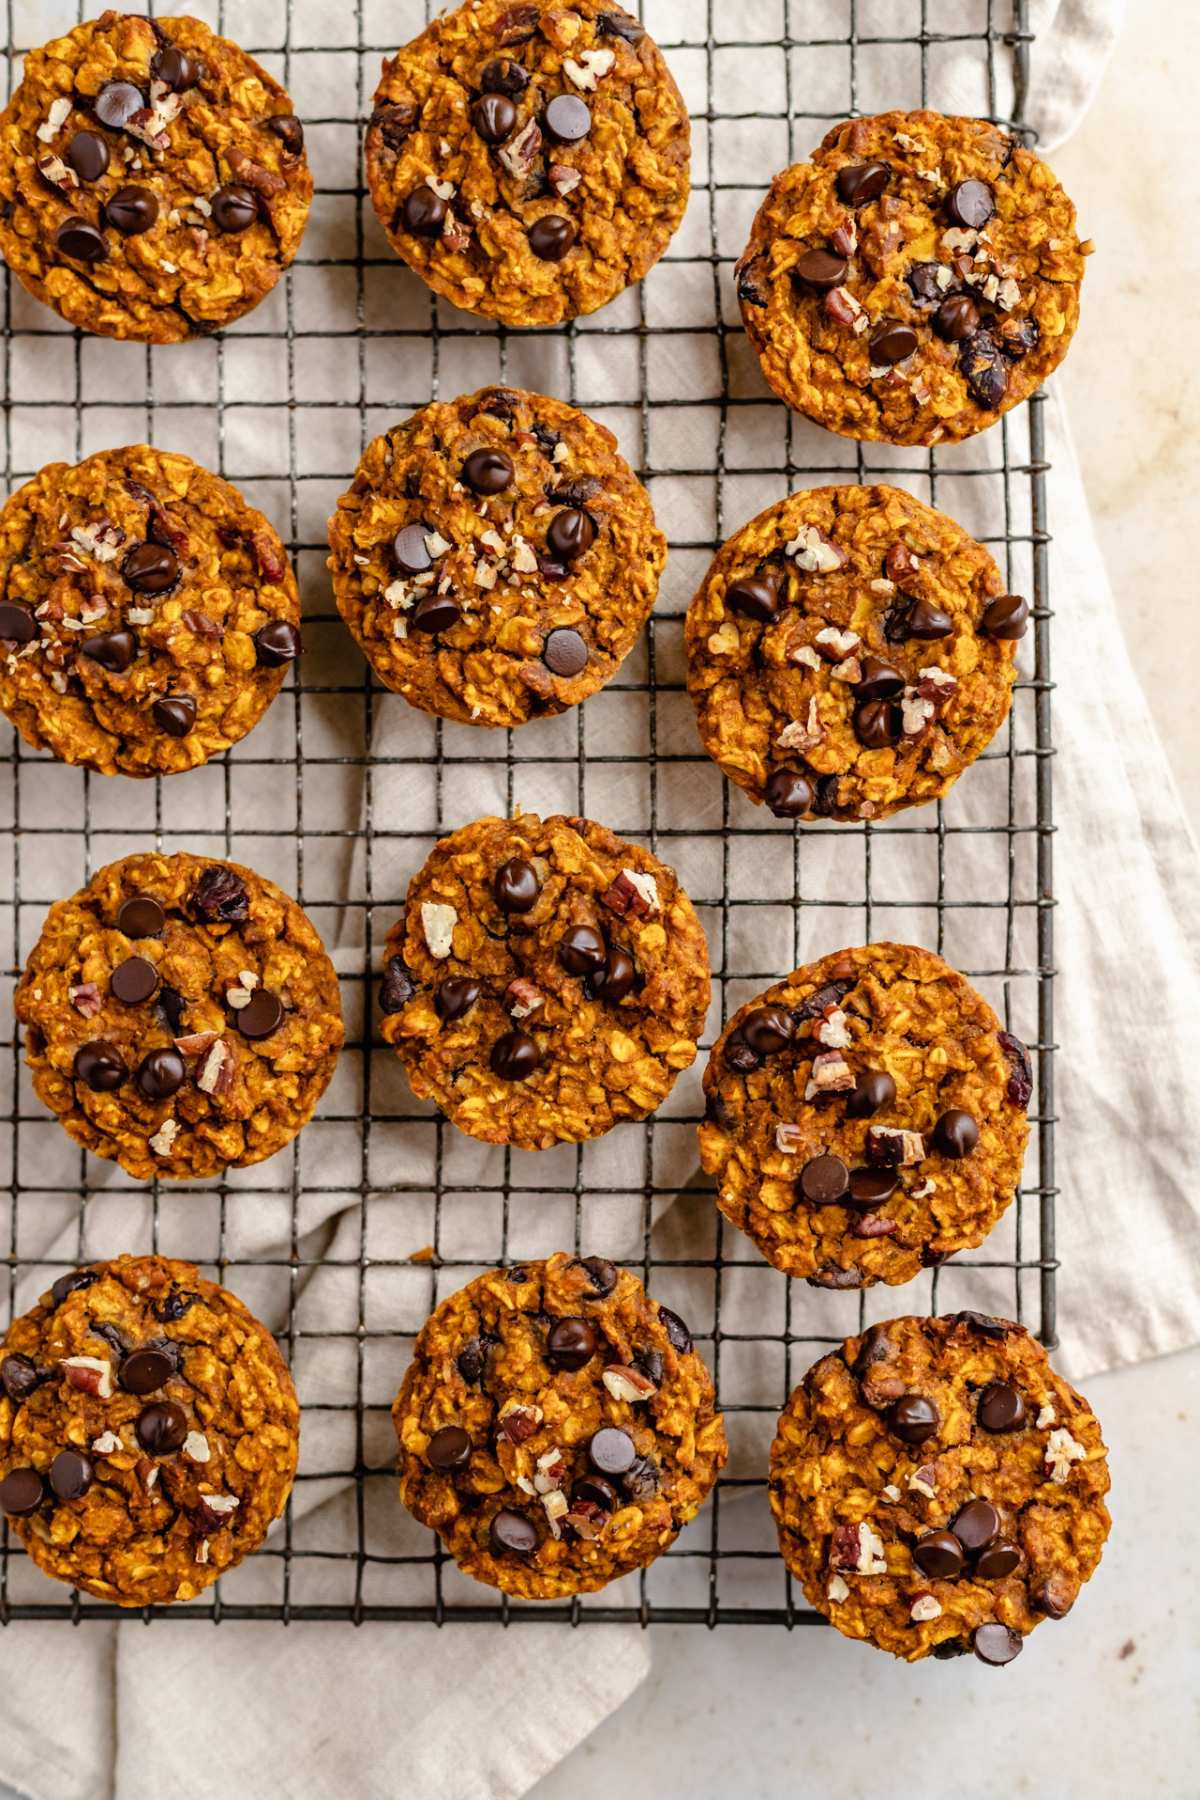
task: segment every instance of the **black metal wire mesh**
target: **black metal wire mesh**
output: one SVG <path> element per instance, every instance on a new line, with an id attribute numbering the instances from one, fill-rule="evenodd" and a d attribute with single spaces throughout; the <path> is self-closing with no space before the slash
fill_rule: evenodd
<path id="1" fill-rule="evenodd" d="M 348 1015 L 348 1047 L 318 1116 L 287 1152 L 205 1191 L 168 1184 L 149 1193 L 75 1149 L 32 1097 L 12 1035 L 6 1038 L 0 1229 L 7 1241 L 7 1314 L 75 1262 L 147 1246 L 197 1261 L 279 1326 L 304 1403 L 301 1468 L 291 1509 L 265 1549 L 174 1618 L 815 1623 L 776 1557 L 763 1480 L 776 1412 L 811 1359 L 875 1317 L 991 1301 L 1054 1340 L 1050 669 L 1041 397 L 973 444 L 929 453 L 844 443 L 790 418 L 763 388 L 741 334 L 729 273 L 767 178 L 848 113 L 937 101 L 943 57 L 976 70 L 979 112 L 1020 122 L 1031 48 L 1024 0 L 750 0 L 735 10 L 690 0 L 686 33 L 657 25 L 658 0 L 642 8 L 686 92 L 695 132 L 694 200 L 679 237 L 647 281 L 593 318 L 537 335 L 507 332 L 436 302 L 387 250 L 361 183 L 359 147 L 380 60 L 425 23 L 427 0 L 330 8 L 305 0 L 192 9 L 238 38 L 286 82 L 305 125 L 319 190 L 301 257 L 274 293 L 242 326 L 206 343 L 150 351 L 68 332 L 6 277 L 3 342 L 5 480 L 9 490 L 49 460 L 139 440 L 185 450 L 232 478 L 290 539 L 305 598 L 307 657 L 266 721 L 225 760 L 168 782 L 105 781 L 31 753 L 9 732 L 0 755 L 1 961 L 7 997 L 50 903 L 114 857 L 152 845 L 232 856 L 277 879 L 305 905 L 335 954 Z M 830 1296 L 787 1281 L 719 1219 L 694 1160 L 699 1077 L 684 1078 L 657 1120 L 536 1158 L 476 1145 L 413 1100 L 373 1033 L 372 974 L 408 878 L 437 837 L 480 811 L 506 807 L 586 812 L 675 862 L 707 922 L 716 982 L 708 1038 L 740 1000 L 797 964 L 845 943 L 886 935 L 929 944 L 964 969 L 1033 1049 L 1037 1084 L 1027 1181 L 988 1244 L 905 1289 Z M 961 516 L 995 552 L 1010 588 L 1033 593 L 1035 623 L 1009 726 L 944 804 L 880 825 L 785 828 L 729 790 L 699 750 L 682 681 L 681 627 L 688 596 L 720 540 L 773 497 L 820 480 L 892 480 Z M 717 1379 L 733 1453 L 711 1505 L 652 1569 L 569 1606 L 522 1607 L 465 1581 L 398 1506 L 388 1406 L 418 1326 L 435 1301 L 485 1265 L 566 1246 L 639 1264 L 655 1296 L 685 1313 Z M 647 637 L 609 689 L 563 719 L 487 737 L 417 715 L 375 687 L 334 614 L 324 567 L 324 521 L 367 439 L 414 407 L 500 378 L 558 394 L 604 417 L 649 484 L 673 557 Z M 0 1618 L 111 1619 L 118 1610 L 52 1588 L 11 1541 L 0 1548 Z M 6 0 L 11 80 L 21 49 L 75 23 L 76 8 Z M 741 58 L 753 58 L 753 110 L 728 104 Z"/>

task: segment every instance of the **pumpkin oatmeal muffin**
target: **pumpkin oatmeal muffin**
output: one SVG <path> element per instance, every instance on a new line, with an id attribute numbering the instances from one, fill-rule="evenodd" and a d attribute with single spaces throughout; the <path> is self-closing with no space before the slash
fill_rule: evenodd
<path id="1" fill-rule="evenodd" d="M 419 1522 L 436 1530 L 459 1567 L 477 1580 L 521 1598 L 552 1599 L 593 1591 L 647 1564 L 664 1551 L 703 1505 L 728 1454 L 722 1419 L 715 1409 L 713 1383 L 682 1318 L 651 1301 L 636 1276 L 599 1257 L 577 1259 L 561 1251 L 545 1261 L 490 1271 L 443 1301 L 423 1327 L 392 1413 L 400 1448 L 400 1495 Z"/>

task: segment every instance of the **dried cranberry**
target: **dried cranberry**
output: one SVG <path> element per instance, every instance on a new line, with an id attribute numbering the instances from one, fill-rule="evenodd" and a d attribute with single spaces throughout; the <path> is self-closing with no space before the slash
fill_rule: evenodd
<path id="1" fill-rule="evenodd" d="M 1010 1103 L 1023 1109 L 1027 1109 L 1033 1093 L 1033 1081 L 1031 1060 L 1025 1045 L 1011 1033 L 1001 1031 L 998 1035 L 1000 1043 L 1011 1065 L 1006 1094 Z"/>
<path id="2" fill-rule="evenodd" d="M 415 986 L 401 956 L 396 955 L 391 958 L 386 966 L 380 988 L 380 1009 L 386 1015 L 393 1014 L 401 1010 L 414 995 Z"/>
<path id="3" fill-rule="evenodd" d="M 204 870 L 191 897 L 192 908 L 199 918 L 209 923 L 242 923 L 249 917 L 249 898 L 244 882 L 231 868 L 213 864 Z"/>

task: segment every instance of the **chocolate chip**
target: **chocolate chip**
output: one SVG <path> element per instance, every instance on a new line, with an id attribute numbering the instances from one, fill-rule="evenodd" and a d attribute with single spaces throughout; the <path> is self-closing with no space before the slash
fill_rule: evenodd
<path id="1" fill-rule="evenodd" d="M 576 1501 L 582 1501 L 599 1507 L 605 1512 L 611 1513 L 616 1510 L 620 1502 L 620 1497 L 615 1487 L 602 1476 L 595 1474 L 585 1474 L 574 1483 L 571 1490 L 571 1500 L 573 1505 Z"/>
<path id="2" fill-rule="evenodd" d="M 901 694 L 905 686 L 905 677 L 890 664 L 872 656 L 863 659 L 861 680 L 855 685 L 855 699 L 859 702 L 876 699 L 893 698 Z"/>
<path id="3" fill-rule="evenodd" d="M 131 1352 L 121 1363 L 119 1371 L 119 1383 L 125 1391 L 143 1397 L 162 1387 L 178 1370 L 177 1358 L 165 1350 L 157 1348 L 143 1348 Z"/>
<path id="4" fill-rule="evenodd" d="M 838 171 L 836 182 L 839 198 L 848 206 L 857 207 L 877 198 L 883 191 L 889 180 L 890 172 L 888 165 L 876 161 L 845 166 Z"/>
<path id="5" fill-rule="evenodd" d="M 982 406 L 990 410 L 1000 407 L 1008 388 L 1008 370 L 999 341 L 988 331 L 980 330 L 961 341 L 959 352 L 959 366 L 974 399 Z"/>
<path id="6" fill-rule="evenodd" d="M 52 1300 L 55 1306 L 61 1305 L 70 1294 L 93 1285 L 99 1280 L 99 1272 L 90 1268 L 81 1268 L 66 1273 L 56 1279 L 50 1290 Z"/>
<path id="7" fill-rule="evenodd" d="M 920 1394 L 908 1393 L 898 1398 L 891 1406 L 888 1414 L 890 1429 L 906 1443 L 921 1444 L 937 1432 L 940 1422 L 939 1413 L 931 1401 Z"/>
<path id="8" fill-rule="evenodd" d="M 157 220 L 159 209 L 158 199 L 151 189 L 136 184 L 121 187 L 105 204 L 105 217 L 107 223 L 126 237 L 140 235 L 151 229 Z"/>
<path id="9" fill-rule="evenodd" d="M 576 240 L 577 231 L 573 221 L 561 215 L 547 214 L 535 221 L 528 234 L 530 251 L 541 260 L 552 262 L 562 261 Z"/>
<path id="10" fill-rule="evenodd" d="M 267 121 L 267 129 L 279 139 L 286 154 L 293 157 L 299 157 L 304 149 L 304 131 L 301 121 L 293 115 L 278 115 Z"/>
<path id="11" fill-rule="evenodd" d="M 394 150 L 400 149 L 410 136 L 419 116 L 419 108 L 410 102 L 379 107 L 372 116 L 371 125 L 377 126 L 384 144 Z"/>
<path id="12" fill-rule="evenodd" d="M 31 611 L 26 607 L 13 602 L 0 602 L 0 640 L 15 643 L 32 642 L 38 635 L 38 627 Z"/>
<path id="13" fill-rule="evenodd" d="M 972 1637 L 972 1647 L 977 1658 L 988 1665 L 1002 1666 L 1011 1662 L 1019 1655 L 1023 1647 L 1023 1638 L 1008 1626 L 998 1622 L 988 1622 L 976 1627 Z"/>
<path id="14" fill-rule="evenodd" d="M 607 1426 L 597 1431 L 590 1440 L 588 1447 L 588 1456 L 593 1468 L 599 1473 L 606 1476 L 620 1476 L 632 1468 L 636 1460 L 637 1454 L 633 1441 L 627 1433 L 619 1428 Z"/>
<path id="15" fill-rule="evenodd" d="M 981 1393 L 978 1410 L 979 1423 L 990 1433 L 1007 1433 L 1018 1429 L 1025 1423 L 1026 1407 L 1020 1392 L 1010 1383 L 997 1381 L 987 1385 Z"/>
<path id="16" fill-rule="evenodd" d="M 994 329 L 998 332 L 1002 353 L 1013 360 L 1019 360 L 1040 342 L 1040 331 L 1036 320 L 1029 315 L 1021 319 L 1010 317 L 993 322 Z"/>
<path id="17" fill-rule="evenodd" d="M 284 1021 L 285 1013 L 282 1001 L 270 990 L 260 987 L 254 990 L 248 1004 L 234 1012 L 234 1020 L 241 1035 L 254 1040 L 266 1038 L 278 1030 Z"/>
<path id="18" fill-rule="evenodd" d="M 1033 1077 L 1032 1066 L 1028 1051 L 1023 1043 L 1011 1033 L 1000 1031 L 997 1038 L 1010 1063 L 1010 1073 L 1006 1088 L 1006 1097 L 1010 1103 L 1023 1109 L 1027 1109 L 1033 1093 Z"/>
<path id="19" fill-rule="evenodd" d="M 595 1329 L 587 1320 L 579 1317 L 565 1317 L 557 1321 L 550 1331 L 548 1342 L 548 1360 L 558 1368 L 567 1371 L 576 1371 L 584 1367 L 596 1353 L 598 1341 Z"/>
<path id="20" fill-rule="evenodd" d="M 637 984 L 637 971 L 633 956 L 622 946 L 614 943 L 609 948 L 604 968 L 591 974 L 587 980 L 587 988 L 590 996 L 602 998 L 613 1004 L 617 1004 L 631 992 Z"/>
<path id="21" fill-rule="evenodd" d="M 884 1203 L 895 1191 L 900 1182 L 894 1170 L 871 1168 L 857 1168 L 850 1172 L 848 1186 L 847 1203 L 865 1210 L 870 1210 Z"/>
<path id="22" fill-rule="evenodd" d="M 397 570 L 402 574 L 415 575 L 426 571 L 433 565 L 426 543 L 427 527 L 422 524 L 410 524 L 399 531 L 393 540 L 392 553 Z"/>
<path id="23" fill-rule="evenodd" d="M 558 512 L 551 521 L 547 534 L 547 546 L 551 553 L 561 561 L 571 563 L 587 552 L 596 537 L 595 527 L 589 514 L 577 508 L 571 507 Z"/>
<path id="24" fill-rule="evenodd" d="M 388 1015 L 398 1012 L 414 996 L 415 986 L 402 958 L 398 955 L 392 957 L 386 965 L 380 987 L 380 1009 L 383 1014 Z"/>
<path id="25" fill-rule="evenodd" d="M 783 1006 L 769 1005 L 752 1009 L 743 1019 L 740 1029 L 743 1036 L 757 1056 L 765 1057 L 778 1053 L 793 1039 L 793 1017 Z"/>
<path id="26" fill-rule="evenodd" d="M 945 265 L 932 261 L 913 264 L 907 273 L 907 283 L 915 304 L 923 310 L 939 306 L 947 291 L 945 277 L 948 272 Z"/>
<path id="27" fill-rule="evenodd" d="M 411 629 L 431 635 L 437 635 L 450 629 L 458 622 L 461 616 L 460 609 L 449 595 L 425 594 L 414 606 L 409 621 Z"/>
<path id="28" fill-rule="evenodd" d="M 239 234 L 249 228 L 258 217 L 258 203 L 254 190 L 239 184 L 226 184 L 217 189 L 211 198 L 211 216 L 214 224 L 223 234 Z"/>
<path id="29" fill-rule="evenodd" d="M 65 1502 L 80 1498 L 92 1484 L 93 1476 L 92 1465 L 86 1456 L 74 1450 L 67 1449 L 58 1453 L 51 1464 L 49 1472 L 49 1484 L 56 1497 Z"/>
<path id="30" fill-rule="evenodd" d="M 769 811 L 776 817 L 795 819 L 814 810 L 814 790 L 811 782 L 803 773 L 785 769 L 775 769 L 768 777 L 764 791 L 764 799 Z"/>
<path id="31" fill-rule="evenodd" d="M 185 1062 L 179 1052 L 172 1047 L 163 1047 L 151 1051 L 140 1064 L 136 1074 L 137 1085 L 144 1096 L 152 1102 L 157 1102 L 173 1096 L 182 1085 L 186 1076 Z"/>
<path id="32" fill-rule="evenodd" d="M 642 39 L 646 30 L 637 19 L 623 13 L 619 14 L 602 13 L 597 17 L 597 30 L 602 34 L 618 37 L 631 44 L 638 44 Z"/>
<path id="33" fill-rule="evenodd" d="M 529 1034 L 518 1029 L 504 1035 L 494 1044 L 490 1058 L 490 1068 L 500 1079 L 511 1081 L 523 1081 L 531 1077 L 540 1066 L 541 1056 L 537 1043 Z"/>
<path id="34" fill-rule="evenodd" d="M 858 1075 L 855 1088 L 848 1096 L 846 1104 L 847 1116 L 855 1118 L 869 1118 L 882 1109 L 894 1103 L 897 1091 L 894 1079 L 886 1071 L 864 1070 Z"/>
<path id="35" fill-rule="evenodd" d="M 136 654 L 136 640 L 132 631 L 120 630 L 87 638 L 80 643 L 80 653 L 110 673 L 123 673 L 129 668 Z"/>
<path id="36" fill-rule="evenodd" d="M 433 1433 L 427 1446 L 426 1459 L 431 1467 L 440 1472 L 449 1472 L 465 1467 L 469 1463 L 471 1451 L 471 1440 L 467 1431 L 459 1426 L 451 1425 L 441 1428 Z"/>
<path id="37" fill-rule="evenodd" d="M 944 299 L 933 317 L 933 327 L 940 337 L 949 342 L 959 342 L 976 330 L 981 320 L 978 311 L 972 300 L 967 295 L 955 295 Z"/>
<path id="38" fill-rule="evenodd" d="M 618 1279 L 618 1268 L 608 1259 L 597 1257 L 586 1257 L 581 1260 L 581 1265 L 589 1275 L 594 1295 L 598 1297 L 605 1297 L 615 1289 Z"/>
<path id="39" fill-rule="evenodd" d="M 152 75 L 176 92 L 188 91 L 197 85 L 203 74 L 203 64 L 175 46 L 168 44 L 157 50 L 150 64 Z"/>
<path id="40" fill-rule="evenodd" d="M 830 290 L 842 284 L 848 271 L 848 262 L 846 258 L 820 248 L 814 248 L 803 253 L 794 265 L 793 274 L 808 285 L 820 291 Z"/>
<path id="41" fill-rule="evenodd" d="M 110 989 L 115 998 L 127 1005 L 140 1005 L 150 998 L 157 990 L 159 978 L 155 965 L 147 959 L 134 955 L 126 958 L 114 968 L 110 980 Z"/>
<path id="42" fill-rule="evenodd" d="M 543 643 L 542 660 L 554 675 L 564 678 L 569 678 L 579 674 L 588 663 L 590 653 L 586 642 L 578 631 L 572 628 L 557 628 L 549 633 Z"/>
<path id="43" fill-rule="evenodd" d="M 592 123 L 590 111 L 585 103 L 575 95 L 561 94 L 551 100 L 543 115 L 543 125 L 549 136 L 557 142 L 567 144 L 579 142 L 588 135 Z"/>
<path id="44" fill-rule="evenodd" d="M 231 868 L 211 864 L 202 873 L 190 898 L 191 908 L 201 920 L 210 923 L 243 923 L 249 918 L 249 896 L 242 878 Z"/>
<path id="45" fill-rule="evenodd" d="M 151 711 L 155 722 L 163 732 L 173 737 L 182 738 L 190 734 L 196 723 L 197 709 L 194 697 L 186 694 L 163 697 L 154 702 Z"/>
<path id="46" fill-rule="evenodd" d="M 160 903 L 152 896 L 138 893 L 124 901 L 119 909 L 116 922 L 119 930 L 132 939 L 157 938 L 162 935 L 166 922 L 166 914 Z"/>
<path id="47" fill-rule="evenodd" d="M 976 179 L 968 179 L 956 184 L 947 197 L 947 210 L 954 223 L 966 229 L 981 230 L 995 213 L 995 202 L 992 189 L 987 183 Z"/>
<path id="48" fill-rule="evenodd" d="M 298 658 L 302 651 L 302 640 L 298 628 L 287 620 L 277 619 L 268 622 L 255 633 L 253 638 L 257 664 L 270 667 L 281 666 Z"/>
<path id="49" fill-rule="evenodd" d="M 465 977 L 452 976 L 447 978 L 439 985 L 434 997 L 435 1010 L 442 1022 L 452 1022 L 464 1016 L 476 1004 L 481 992 L 481 983 Z"/>
<path id="50" fill-rule="evenodd" d="M 951 1529 L 968 1555 L 975 1555 L 993 1543 L 998 1536 L 1000 1528 L 999 1514 L 993 1504 L 981 1499 L 975 1499 L 966 1503 L 951 1520 Z"/>
<path id="51" fill-rule="evenodd" d="M 178 556 L 169 546 L 153 542 L 146 542 L 133 549 L 125 559 L 122 572 L 127 585 L 137 592 L 158 595 L 171 589 L 179 579 L 180 567 Z"/>
<path id="52" fill-rule="evenodd" d="M 144 108 L 146 104 L 143 93 L 129 82 L 117 80 L 108 82 L 101 86 L 92 104 L 92 109 L 97 119 L 103 124 L 114 130 L 120 130 L 133 115 Z"/>
<path id="53" fill-rule="evenodd" d="M 981 1334 L 994 1340 L 1004 1339 L 1010 1332 L 1022 1330 L 1011 1322 L 994 1316 L 984 1315 L 974 1310 L 964 1310 L 952 1315 L 955 1324 L 977 1331 Z"/>
<path id="54" fill-rule="evenodd" d="M 520 858 L 511 858 L 501 865 L 493 875 L 492 890 L 497 906 L 507 914 L 524 914 L 534 908 L 541 890 L 536 871 L 528 861 Z"/>
<path id="55" fill-rule="evenodd" d="M 933 1145 L 944 1155 L 954 1160 L 962 1160 L 975 1149 L 979 1138 L 979 1128 L 975 1119 L 970 1113 L 960 1109 L 950 1109 L 939 1117 L 933 1131 L 932 1138 Z"/>
<path id="56" fill-rule="evenodd" d="M 530 76 L 520 63 L 510 58 L 497 58 L 485 65 L 480 77 L 480 84 L 485 93 L 507 95 L 512 98 L 520 96 L 529 84 Z"/>
<path id="57" fill-rule="evenodd" d="M 560 940 L 558 953 L 560 962 L 569 974 L 576 976 L 590 975 L 603 968 L 607 960 L 607 946 L 601 933 L 592 927 L 580 924 L 568 930 Z"/>
<path id="58" fill-rule="evenodd" d="M 492 1341 L 479 1335 L 474 1335 L 464 1343 L 456 1359 L 456 1365 L 461 1378 L 469 1384 L 473 1385 L 479 1382 L 486 1368 L 487 1355 Z"/>
<path id="59" fill-rule="evenodd" d="M 998 640 L 1017 640 L 1025 635 L 1030 614 L 1029 604 L 1025 598 L 1015 595 L 1003 595 L 991 601 L 983 613 L 980 629 L 987 635 Z"/>
<path id="60" fill-rule="evenodd" d="M 182 1407 L 172 1401 L 153 1403 L 141 1410 L 135 1425 L 136 1436 L 143 1449 L 154 1455 L 164 1455 L 180 1449 L 188 1434 L 188 1419 Z"/>
<path id="61" fill-rule="evenodd" d="M 1021 1564 L 1021 1552 L 1016 1545 L 1004 1540 L 999 1540 L 980 1554 L 975 1564 L 975 1573 L 983 1579 L 992 1580 L 1003 1579 L 1012 1574 Z"/>
<path id="62" fill-rule="evenodd" d="M 75 132 L 65 148 L 65 160 L 83 183 L 93 184 L 106 170 L 109 164 L 109 148 L 105 139 L 88 130 L 80 130 Z"/>
<path id="63" fill-rule="evenodd" d="M 26 1516 L 33 1513 L 42 1502 L 44 1495 L 44 1486 L 41 1476 L 31 1467 L 19 1467 L 10 1471 L 0 1482 L 0 1510 L 11 1516 Z"/>
<path id="64" fill-rule="evenodd" d="M 845 1164 L 837 1157 L 831 1154 L 822 1154 L 808 1161 L 800 1172 L 799 1181 L 800 1190 L 805 1200 L 814 1205 L 826 1205 L 838 1203 L 846 1192 L 848 1181 L 848 1172 Z"/>
<path id="65" fill-rule="evenodd" d="M 885 321 L 869 338 L 869 352 L 873 365 L 890 367 L 901 362 L 914 353 L 918 346 L 917 334 L 911 327 L 894 321 Z"/>
<path id="66" fill-rule="evenodd" d="M 941 609 L 922 599 L 918 599 L 909 608 L 905 622 L 904 637 L 925 641 L 935 641 L 951 634 L 954 628 L 952 619 Z"/>
<path id="67" fill-rule="evenodd" d="M 494 495 L 504 490 L 513 479 L 514 467 L 511 458 L 502 450 L 484 447 L 472 452 L 462 464 L 461 477 L 466 486 L 479 495 Z"/>
<path id="68" fill-rule="evenodd" d="M 670 1343 L 681 1354 L 689 1353 L 693 1348 L 693 1338 L 688 1327 L 681 1317 L 669 1309 L 660 1305 L 658 1309 L 660 1320 L 665 1329 Z"/>
<path id="69" fill-rule="evenodd" d="M 85 219 L 73 214 L 61 222 L 56 230 L 56 245 L 65 256 L 91 264 L 106 259 L 107 249 L 104 238 L 99 230 Z"/>
<path id="70" fill-rule="evenodd" d="M 655 1495 L 659 1486 L 659 1469 L 649 1458 L 637 1458 L 621 1478 L 621 1486 L 626 1497 L 636 1502 L 647 1500 Z"/>
<path id="71" fill-rule="evenodd" d="M 526 1516 L 509 1509 L 502 1509 L 494 1515 L 489 1530 L 491 1548 L 495 1554 L 512 1554 L 524 1557 L 532 1555 L 537 1549 L 538 1540 L 536 1528 Z"/>
<path id="72" fill-rule="evenodd" d="M 779 606 L 778 583 L 769 577 L 743 577 L 730 584 L 725 593 L 725 606 L 731 611 L 765 623 L 777 617 Z"/>
<path id="73" fill-rule="evenodd" d="M 40 1386 L 46 1377 L 41 1374 L 31 1358 L 21 1353 L 14 1353 L 5 1357 L 0 1364 L 0 1387 L 8 1398 L 17 1405 Z"/>
<path id="74" fill-rule="evenodd" d="M 953 1579 L 961 1573 L 965 1565 L 963 1548 L 956 1536 L 949 1531 L 940 1530 L 929 1532 L 920 1537 L 912 1552 L 913 1562 L 921 1572 L 932 1578 Z"/>
<path id="75" fill-rule="evenodd" d="M 728 1034 L 725 1043 L 724 1058 L 728 1067 L 737 1073 L 746 1074 L 760 1067 L 760 1059 L 745 1039 L 738 1028 Z"/>
<path id="76" fill-rule="evenodd" d="M 856 709 L 853 721 L 856 734 L 860 742 L 869 749 L 885 748 L 896 743 L 900 736 L 900 725 L 897 708 L 892 702 L 881 700 L 870 700 Z"/>

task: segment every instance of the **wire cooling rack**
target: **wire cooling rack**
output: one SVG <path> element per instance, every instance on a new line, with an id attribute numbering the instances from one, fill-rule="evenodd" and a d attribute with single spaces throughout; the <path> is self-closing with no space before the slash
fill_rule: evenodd
<path id="1" fill-rule="evenodd" d="M 648 280 L 594 317 L 549 333 L 510 333 L 437 303 L 387 250 L 360 180 L 360 139 L 381 59 L 425 24 L 425 1 L 250 0 L 200 12 L 282 76 L 305 123 L 319 190 L 301 257 L 265 304 L 222 338 L 158 351 L 69 332 L 6 278 L 3 343 L 5 479 L 9 490 L 46 462 L 138 440 L 185 450 L 232 478 L 290 539 L 305 598 L 307 654 L 293 683 L 251 737 L 217 765 L 163 782 L 104 781 L 0 739 L 0 963 L 5 973 L 0 1238 L 7 1243 L 7 1316 L 76 1262 L 149 1247 L 199 1262 L 277 1326 L 305 1405 L 300 1472 L 291 1507 L 265 1549 L 174 1618 L 815 1624 L 777 1557 L 765 1496 L 766 1453 L 786 1394 L 824 1347 L 890 1313 L 980 1305 L 1028 1320 L 1054 1341 L 1050 669 L 1041 397 L 971 444 L 929 453 L 847 444 L 790 417 L 762 386 L 739 326 L 730 272 L 770 172 L 804 155 L 838 117 L 938 99 L 952 58 L 958 108 L 1020 123 L 1031 49 L 1024 0 L 645 1 L 645 20 L 666 51 L 694 116 L 694 195 L 683 229 Z M 797 964 L 844 944 L 887 935 L 929 944 L 964 969 L 1032 1048 L 1038 1075 L 1027 1183 L 985 1246 L 904 1289 L 829 1295 L 786 1280 L 719 1218 L 695 1161 L 698 1071 L 683 1078 L 656 1121 L 535 1157 L 474 1144 L 412 1098 L 372 1028 L 379 952 L 408 882 L 438 835 L 480 812 L 514 806 L 587 813 L 649 844 L 678 867 L 708 927 L 716 981 L 706 1043 L 740 1001 Z M 688 599 L 718 542 L 768 501 L 806 483 L 893 480 L 955 514 L 994 549 L 1010 589 L 1032 593 L 1035 608 L 1009 725 L 943 804 L 880 824 L 788 827 L 755 811 L 700 754 L 682 678 L 682 620 Z M 324 522 L 368 438 L 419 404 L 502 379 L 562 395 L 603 417 L 649 485 L 673 552 L 656 615 L 616 682 L 565 718 L 487 736 L 425 718 L 376 688 L 336 617 L 324 568 Z M 398 1505 L 388 1407 L 420 1323 L 435 1301 L 485 1266 L 568 1247 L 639 1265 L 656 1297 L 685 1314 L 716 1375 L 731 1442 L 730 1465 L 709 1507 L 650 1570 L 567 1606 L 523 1607 L 466 1581 Z M 342 978 L 349 1043 L 317 1117 L 288 1151 L 215 1187 L 144 1190 L 76 1149 L 32 1097 L 11 1032 L 10 987 L 50 905 L 111 858 L 154 845 L 234 857 L 277 879 L 302 901 L 330 946 Z M 86 1597 L 65 1596 L 32 1568 L 14 1539 L 0 1548 L 0 1621 L 126 1617 Z M 7 0 L 10 57 L 76 22 L 75 8 Z"/>

